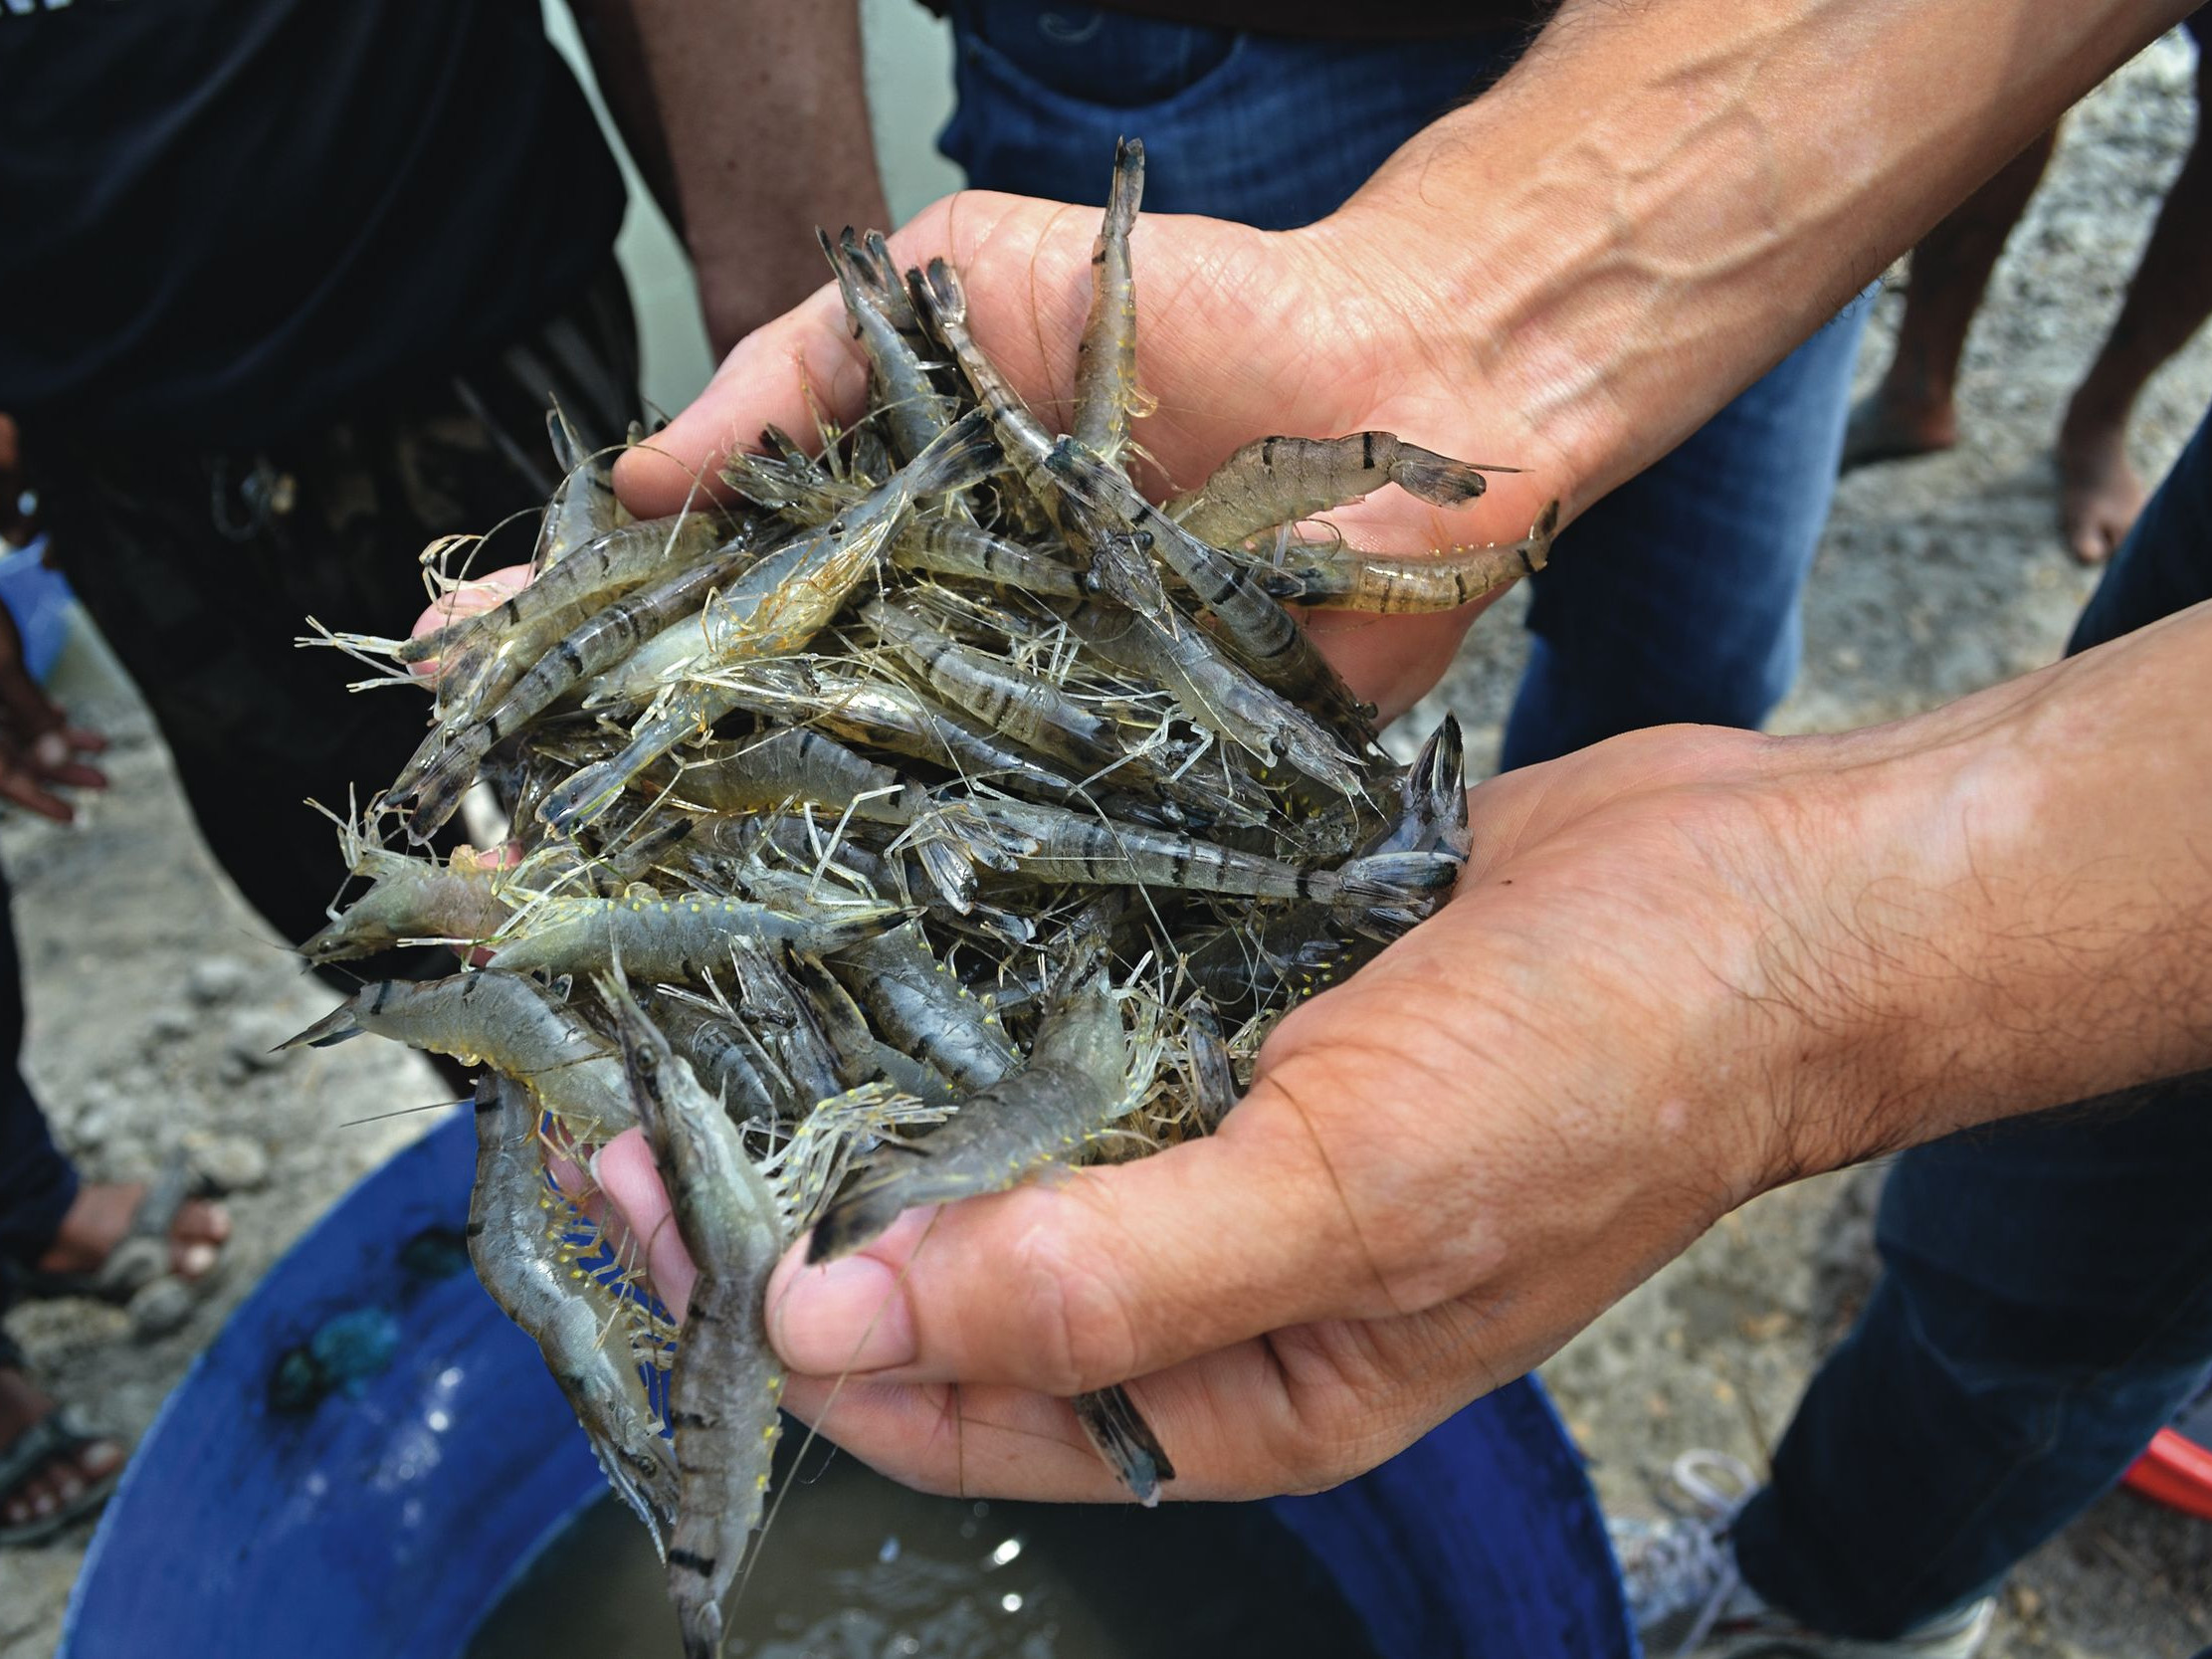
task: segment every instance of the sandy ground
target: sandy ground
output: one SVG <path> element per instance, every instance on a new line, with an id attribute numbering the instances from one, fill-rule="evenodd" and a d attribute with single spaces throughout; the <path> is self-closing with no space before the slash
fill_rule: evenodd
<path id="1" fill-rule="evenodd" d="M 96 1176 L 141 1175 L 178 1140 L 235 1172 L 238 1234 L 223 1282 L 173 1335 L 137 1342 L 123 1313 L 77 1303 L 24 1308 L 8 1320 L 54 1388 L 119 1429 L 135 1433 L 258 1274 L 357 1176 L 422 1128 L 440 1085 L 415 1058 L 371 1041 L 273 1063 L 264 1051 L 329 1005 L 214 871 L 190 824 L 146 716 L 90 642 L 79 642 L 58 684 L 82 715 L 116 736 L 112 791 L 71 832 L 12 817 L 0 829 L 32 999 L 28 1068 L 64 1139 Z M 2187 47 L 2168 39 L 2121 73 L 2079 111 L 2052 174 L 1998 272 L 1968 353 L 1959 450 L 1845 480 L 1811 587 L 1804 680 L 1776 723 L 1789 730 L 1833 729 L 1920 710 L 2054 658 L 2093 579 L 2059 545 L 2049 440 L 2068 392 L 2097 346 L 2190 128 Z M 1545 1373 L 1609 1503 L 1636 1507 L 1675 1451 L 1716 1445 L 1757 1465 L 1780 1432 L 1814 1360 L 1863 1294 L 1872 1272 L 1871 1210 L 1879 1169 L 1829 1176 L 1762 1199 L 1727 1220 L 1557 1357 Z M 2003 1659 L 2182 1659 L 2212 1639 L 2212 1531 L 2116 1495 L 2028 1561 L 2014 1581 L 1991 1653 Z M 0 1659 L 49 1655 L 91 1528 L 82 1526 L 45 1549 L 0 1555 Z M 1439 700 L 1462 714 L 1478 757 L 1491 754 L 1523 649 L 1514 600 L 1480 627 Z M 2155 382 L 2137 413 L 2135 455 L 2147 478 L 2163 471 L 2212 397 L 2212 337 L 2202 337 Z M 1881 301 L 1860 372 L 1870 381 L 1885 358 L 1898 299 Z"/>

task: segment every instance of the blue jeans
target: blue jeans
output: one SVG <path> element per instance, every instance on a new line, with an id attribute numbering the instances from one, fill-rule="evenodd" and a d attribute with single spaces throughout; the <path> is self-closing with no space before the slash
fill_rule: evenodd
<path id="1" fill-rule="evenodd" d="M 1027 0 L 952 0 L 958 104 L 939 145 L 975 186 L 1088 203 L 1102 203 L 1115 136 L 1141 136 L 1147 148 L 1146 208 L 1288 229 L 1332 213 L 1414 132 L 1504 73 L 1520 47 L 1517 34 L 1393 44 L 1302 39 L 1202 28 Z M 1862 301 L 1820 331 L 1668 457 L 1597 504 L 1562 536 L 1550 567 L 1533 579 L 1533 653 L 1507 729 L 1504 763 L 1511 767 L 1553 757 L 1631 728 L 1674 721 L 1757 726 L 1791 686 L 1800 651 L 1799 599 L 1831 499 L 1854 356 L 1866 307 Z"/>
<path id="2" fill-rule="evenodd" d="M 2112 1486 L 2157 1430 L 2204 1386 L 2212 1354 L 2212 1072 L 1923 1145 L 1899 1157 L 1885 1192 L 1877 1232 L 1886 1271 L 1854 1331 L 1816 1375 L 1776 1455 L 1772 1479 L 1735 1524 L 1736 1558 L 1754 1589 L 1816 1627 L 1838 1635 L 1885 1639 L 1992 1590 L 2011 1566 Z M 2081 620 L 2069 650 L 2082 651 L 2212 596 L 2212 418 L 2210 414 L 2126 539 Z"/>

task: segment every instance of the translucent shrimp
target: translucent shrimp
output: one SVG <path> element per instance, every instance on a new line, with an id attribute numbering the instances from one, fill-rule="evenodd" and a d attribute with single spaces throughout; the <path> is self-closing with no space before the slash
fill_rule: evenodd
<path id="1" fill-rule="evenodd" d="M 540 574 L 621 523 L 621 509 L 612 492 L 610 463 L 589 453 L 556 400 L 546 414 L 548 434 L 562 481 L 546 511 L 532 566 Z"/>
<path id="2" fill-rule="evenodd" d="M 566 1203 L 549 1188 L 536 1104 L 524 1086 L 491 1072 L 479 1081 L 475 1105 L 478 1149 L 467 1229 L 468 1248 L 480 1280 L 501 1310 L 538 1345 L 549 1370 L 565 1394 L 611 1484 L 647 1526 L 657 1552 L 665 1552 L 678 1507 L 678 1474 L 670 1443 L 660 1435 L 639 1367 L 625 1347 L 608 1344 L 606 1311 L 572 1263 L 549 1214 Z"/>
<path id="3" fill-rule="evenodd" d="M 1332 439 L 1269 437 L 1250 443 L 1227 459 L 1198 490 L 1170 501 L 1163 511 L 1198 540 L 1225 547 L 1362 498 L 1389 482 L 1430 505 L 1451 508 L 1473 501 L 1485 493 L 1487 472 L 1511 473 L 1519 469 L 1461 462 L 1402 441 L 1389 432 L 1367 431 Z"/>
<path id="4" fill-rule="evenodd" d="M 619 898 L 553 898 L 524 910 L 495 945 L 488 967 L 508 973 L 575 972 L 614 959 L 644 980 L 697 982 L 712 972 L 726 971 L 733 943 L 771 938 L 816 951 L 837 950 L 892 926 L 905 914 L 899 907 L 855 902 L 798 914 L 746 901 L 694 892 L 665 898 L 642 889 Z"/>
<path id="5" fill-rule="evenodd" d="M 427 981 L 384 981 L 365 984 L 335 1010 L 280 1046 L 280 1052 L 301 1047 L 326 1047 L 367 1032 L 492 1068 L 532 1088 L 544 1106 L 579 1140 L 602 1143 L 636 1123 L 619 1061 L 602 1038 L 542 986 L 512 973 L 483 971 Z"/>
<path id="6" fill-rule="evenodd" d="M 1278 598 L 1311 607 L 1359 611 L 1372 614 L 1416 614 L 1452 610 L 1506 587 L 1545 567 L 1557 525 L 1559 502 L 1548 503 L 1527 536 L 1512 542 L 1443 548 L 1425 554 L 1394 556 L 1292 541 L 1283 559 L 1260 570 L 1260 581 Z"/>
<path id="7" fill-rule="evenodd" d="M 1141 140 L 1117 139 L 1107 204 L 1092 257 L 1093 293 L 1086 324 L 1079 341 L 1072 432 L 1077 440 L 1108 462 L 1117 463 L 1128 442 L 1132 405 L 1140 401 L 1135 375 L 1136 315 L 1129 236 L 1139 209 L 1144 179 L 1144 152 Z"/>
<path id="8" fill-rule="evenodd" d="M 902 462 L 912 460 L 954 420 L 954 404 L 931 384 L 927 366 L 888 314 L 885 300 L 896 292 L 903 306 L 905 295 L 892 286 L 856 241 L 849 227 L 835 244 L 824 230 L 816 233 L 845 304 L 850 323 L 870 362 L 875 406 L 882 412 L 893 455 Z"/>

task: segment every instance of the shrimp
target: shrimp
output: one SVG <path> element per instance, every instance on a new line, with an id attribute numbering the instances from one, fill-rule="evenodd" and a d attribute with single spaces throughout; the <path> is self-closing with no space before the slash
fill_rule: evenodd
<path id="1" fill-rule="evenodd" d="M 1247 445 L 1223 462 L 1198 490 L 1168 502 L 1163 512 L 1199 540 L 1224 547 L 1359 499 L 1392 482 L 1420 501 L 1449 509 L 1478 499 L 1487 487 L 1486 473 L 1515 473 L 1515 468 L 1465 463 L 1404 442 L 1389 432 L 1369 431 L 1332 439 L 1266 437 Z"/>
<path id="2" fill-rule="evenodd" d="M 960 1100 L 949 1123 L 916 1145 L 889 1142 L 850 1185 L 829 1203 L 815 1227 L 806 1259 L 817 1264 L 847 1255 L 880 1234 L 906 1208 L 1008 1189 L 1048 1164 L 1073 1162 L 1138 1101 L 1150 1082 L 1147 1068 L 1133 1059 L 1119 1004 L 1096 951 L 1079 953 L 1048 1001 L 1026 1066 Z"/>
<path id="3" fill-rule="evenodd" d="M 776 939 L 820 951 L 836 950 L 889 928 L 905 913 L 896 906 L 857 903 L 813 908 L 810 914 L 794 914 L 745 901 L 693 892 L 665 899 L 645 888 L 619 898 L 553 898 L 520 912 L 508 933 L 496 940 L 488 967 L 507 973 L 572 972 L 613 959 L 646 980 L 697 981 L 728 960 L 732 945 L 741 940 Z"/>
<path id="4" fill-rule="evenodd" d="M 1419 555 L 1394 556 L 1292 542 L 1284 559 L 1261 570 L 1260 581 L 1277 598 L 1312 607 L 1360 611 L 1375 614 L 1413 614 L 1453 610 L 1544 568 L 1557 526 L 1560 503 L 1548 503 L 1525 538 L 1512 542 L 1450 547 Z"/>
<path id="5" fill-rule="evenodd" d="M 1092 257 L 1093 295 L 1086 324 L 1079 340 L 1073 434 L 1078 441 L 1109 463 L 1117 463 L 1129 439 L 1131 404 L 1139 399 L 1135 377 L 1136 317 L 1129 238 L 1142 196 L 1145 154 L 1140 140 L 1117 139 L 1107 205 Z"/>
<path id="6" fill-rule="evenodd" d="M 340 832 L 351 876 L 370 880 L 370 888 L 342 911 L 331 910 L 329 924 L 297 947 L 307 962 L 321 964 L 374 953 L 417 938 L 478 939 L 497 932 L 511 912 L 502 896 L 503 866 L 466 847 L 456 847 L 449 862 L 404 856 L 370 843 L 349 823 Z"/>
<path id="7" fill-rule="evenodd" d="M 668 1411 L 680 1484 L 665 1560 L 688 1659 L 720 1659 L 725 1618 L 749 1537 L 762 1516 L 779 1424 L 784 1375 L 768 1342 L 765 1320 L 766 1283 L 786 1241 L 783 1205 L 769 1180 L 746 1153 L 739 1131 L 625 992 L 610 988 L 630 1096 L 666 1181 L 679 1232 L 698 1269 L 670 1378 Z"/>
<path id="8" fill-rule="evenodd" d="M 925 1064 L 955 1085 L 970 1090 L 986 1088 L 1010 1072 L 1017 1058 L 992 1006 L 959 983 L 930 950 L 919 928 L 909 923 L 864 942 L 828 964 L 854 994 L 888 1044 Z"/>
<path id="9" fill-rule="evenodd" d="M 631 1097 L 666 1181 L 679 1234 L 698 1269 L 670 1377 L 668 1410 L 680 1479 L 675 1518 L 665 1558 L 688 1659 L 718 1659 L 725 1639 L 727 1615 L 749 1539 L 762 1517 L 779 1425 L 784 1375 L 767 1339 L 764 1290 L 783 1247 L 811 1224 L 860 1141 L 896 1124 L 932 1122 L 942 1114 L 874 1090 L 855 1091 L 817 1106 L 773 1155 L 755 1162 L 736 1128 L 617 979 L 602 976 L 596 987 L 615 1022 Z"/>
<path id="10" fill-rule="evenodd" d="M 611 466 L 588 452 L 556 400 L 546 414 L 548 434 L 563 479 L 545 515 L 532 567 L 539 574 L 619 524 L 621 512 L 611 487 Z"/>
<path id="11" fill-rule="evenodd" d="M 636 1123 L 619 1061 L 602 1039 L 544 988 L 516 974 L 487 970 L 427 981 L 382 981 L 363 985 L 337 1009 L 279 1046 L 278 1053 L 302 1047 L 323 1048 L 368 1031 L 471 1063 L 481 1062 L 534 1090 L 545 1108 L 582 1141 L 603 1142 Z"/>
<path id="12" fill-rule="evenodd" d="M 875 406 L 882 411 L 894 455 L 903 462 L 912 460 L 953 421 L 954 405 L 930 381 L 926 364 L 886 312 L 885 298 L 897 292 L 903 305 L 905 296 L 887 282 L 847 228 L 838 244 L 819 228 L 816 234 L 845 304 L 852 330 L 870 360 Z"/>
<path id="13" fill-rule="evenodd" d="M 917 311 L 951 352 L 983 413 L 988 418 L 1008 462 L 1048 506 L 1052 496 L 1042 468 L 1056 440 L 977 345 L 968 330 L 966 298 L 956 272 L 941 258 L 931 260 L 925 273 L 908 273 L 908 286 Z"/>
<path id="14" fill-rule="evenodd" d="M 490 712 L 457 731 L 435 730 L 396 780 L 389 800 L 412 805 L 409 834 L 424 841 L 449 818 L 486 753 L 594 675 L 616 663 L 755 557 L 751 544 L 741 537 L 688 568 L 603 607 L 578 625 L 514 683 L 511 689 Z"/>
<path id="15" fill-rule="evenodd" d="M 886 822 L 908 823 L 925 797 L 919 787 L 902 780 L 894 769 L 863 758 L 834 739 L 804 727 L 784 727 L 730 746 L 729 751 L 684 764 L 669 785 L 674 799 L 719 813 L 738 814 L 776 809 L 794 801 L 807 801 Z"/>
<path id="16" fill-rule="evenodd" d="M 1461 861 L 1434 850 L 1393 850 L 1355 859 L 1336 870 L 1312 870 L 1189 837 L 1100 821 L 1072 811 L 1025 802 L 977 798 L 944 809 L 946 823 L 969 832 L 968 847 L 977 863 L 1018 870 L 1036 881 L 1095 886 L 1148 886 L 1180 891 L 1310 902 L 1324 907 L 1362 931 L 1380 926 L 1456 879 Z"/>
<path id="17" fill-rule="evenodd" d="M 938 519 L 923 525 L 909 525 L 893 545 L 892 562 L 901 569 L 964 577 L 991 582 L 1043 596 L 1075 599 L 1083 594 L 1079 573 L 1049 555 L 970 524 Z"/>
<path id="18" fill-rule="evenodd" d="M 934 692 L 987 726 L 1046 756 L 1084 766 L 1114 765 L 1127 755 L 1112 722 L 1083 707 L 1054 684 L 991 655 L 953 641 L 907 608 L 885 601 L 872 601 L 859 613 L 900 655 L 911 663 Z"/>
<path id="19" fill-rule="evenodd" d="M 567 1203 L 549 1187 L 536 1108 L 524 1086 L 490 1071 L 479 1080 L 475 1104 L 478 1149 L 467 1231 L 469 1254 L 487 1291 L 507 1317 L 537 1344 L 614 1488 L 646 1524 L 657 1552 L 665 1554 L 678 1503 L 678 1472 L 670 1446 L 659 1431 L 638 1365 L 625 1348 L 613 1350 L 605 1342 L 606 1321 L 560 1242 L 558 1228 L 547 1228 L 547 1212 Z"/>
<path id="20" fill-rule="evenodd" d="M 1069 1404 L 1098 1454 L 1141 1506 L 1152 1509 L 1159 1501 L 1159 1484 L 1175 1479 L 1175 1470 L 1156 1435 L 1122 1385 L 1116 1384 L 1075 1396 Z"/>
<path id="21" fill-rule="evenodd" d="M 1245 666 L 1266 686 L 1294 702 L 1323 708 L 1364 743 L 1372 739 L 1367 715 L 1282 604 L 1267 593 L 1256 576 L 1235 558 L 1199 540 L 1152 506 L 1123 475 L 1070 440 L 1062 440 L 1047 459 L 1047 472 L 1069 497 L 1081 502 L 1090 516 L 1126 525 L 1184 581 L 1219 624 Z"/>

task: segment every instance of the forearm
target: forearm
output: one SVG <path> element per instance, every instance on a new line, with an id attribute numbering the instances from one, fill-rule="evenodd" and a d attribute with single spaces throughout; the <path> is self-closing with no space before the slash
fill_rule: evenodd
<path id="1" fill-rule="evenodd" d="M 2200 605 L 2151 629 L 1922 718 L 1840 738 L 1791 740 L 1781 747 L 1791 832 L 1828 851 L 1798 865 L 1810 872 L 1753 982 L 1803 1016 L 1776 1065 L 1794 1132 L 1788 1160 L 1808 1167 L 2212 1065 L 2212 605 Z"/>
<path id="2" fill-rule="evenodd" d="M 709 334 L 717 352 L 795 304 L 827 279 L 812 229 L 883 226 L 888 216 L 874 152 L 866 98 L 857 0 L 625 0 L 673 175 L 682 231 L 697 270 Z"/>
<path id="3" fill-rule="evenodd" d="M 1396 268 L 1431 349 L 1454 352 L 1571 459 L 1575 497 L 1586 502 L 1657 458 L 1810 333 L 2083 92 L 2188 9 L 2185 0 L 2104 0 L 2058 8 L 2023 0 L 1674 0 L 1652 6 L 1569 0 L 1524 61 L 1490 94 L 1435 123 L 1406 145 L 1327 227 L 1356 266 Z"/>

